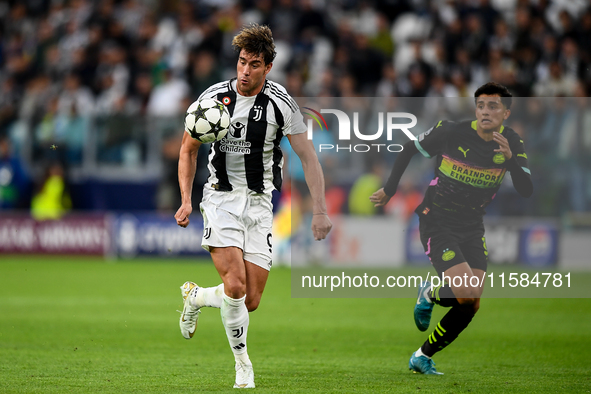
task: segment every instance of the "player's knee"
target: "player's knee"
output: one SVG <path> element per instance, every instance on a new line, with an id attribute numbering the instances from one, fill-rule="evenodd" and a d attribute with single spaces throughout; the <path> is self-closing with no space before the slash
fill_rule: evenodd
<path id="1" fill-rule="evenodd" d="M 464 298 L 459 298 L 457 299 L 459 304 L 465 307 L 473 306 L 475 303 L 477 299 L 478 298 L 472 297 L 462 297 Z"/>
<path id="2" fill-rule="evenodd" d="M 469 288 L 460 288 L 454 289 L 454 292 L 457 296 L 459 302 L 466 304 L 474 304 L 481 294 L 480 288 L 467 287 Z M 459 301 L 461 299 L 465 301 Z"/>
<path id="3" fill-rule="evenodd" d="M 246 285 L 244 281 L 239 278 L 229 278 L 224 281 L 224 290 L 226 294 L 232 298 L 237 299 L 244 297 L 246 293 Z"/>
<path id="4" fill-rule="evenodd" d="M 250 299 L 247 297 L 246 301 L 246 305 L 248 312 L 252 312 L 255 311 L 258 307 L 260 303 L 260 298 L 256 299 Z"/>
<path id="5" fill-rule="evenodd" d="M 477 297 L 469 297 L 467 298 L 458 298 L 458 302 L 459 302 L 461 308 L 467 313 L 474 315 L 479 309 L 480 303 L 480 299 Z"/>

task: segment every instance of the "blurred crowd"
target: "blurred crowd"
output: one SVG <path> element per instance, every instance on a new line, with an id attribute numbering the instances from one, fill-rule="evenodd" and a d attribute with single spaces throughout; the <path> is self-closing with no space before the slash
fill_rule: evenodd
<path id="1" fill-rule="evenodd" d="M 184 110 L 207 86 L 235 75 L 235 56 L 230 40 L 245 23 L 269 24 L 273 32 L 278 54 L 269 78 L 283 84 L 293 97 L 471 97 L 478 86 L 491 80 L 507 85 L 516 97 L 586 97 L 591 88 L 591 7 L 586 0 L 279 0 L 175 0 L 8 0 L 0 3 L 0 136 L 7 136 L 17 154 L 25 151 L 30 172 L 40 180 L 47 163 L 58 161 L 67 168 L 82 165 L 89 137 L 99 147 L 95 160 L 122 165 L 141 162 L 146 154 L 145 118 L 172 118 L 180 126 Z M 575 163 L 576 180 L 563 181 L 565 190 L 575 196 L 558 208 L 559 196 L 535 212 L 553 216 L 567 210 L 591 210 L 588 168 Z M 163 183 L 175 189 L 175 163 L 179 137 L 163 138 L 161 155 L 164 165 Z M 535 147 L 541 155 L 554 146 L 547 141 Z M 583 137 L 581 158 L 589 141 Z M 172 208 L 170 195 L 162 205 Z M 352 182 L 340 187 L 354 191 Z M 46 149 L 56 143 L 61 149 Z M 544 138 L 553 138 L 551 129 Z M 559 113 L 554 120 L 564 122 Z M 382 169 L 381 179 L 389 172 Z"/>

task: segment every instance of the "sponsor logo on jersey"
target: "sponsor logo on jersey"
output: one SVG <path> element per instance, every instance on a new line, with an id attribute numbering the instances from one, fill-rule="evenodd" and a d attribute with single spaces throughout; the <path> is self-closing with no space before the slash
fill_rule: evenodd
<path id="1" fill-rule="evenodd" d="M 500 168 L 484 168 L 471 165 L 462 162 L 445 155 L 444 154 L 439 169 L 443 174 L 460 182 L 480 188 L 493 188 L 499 185 L 503 180 L 506 169 Z"/>
<path id="2" fill-rule="evenodd" d="M 460 150 L 463 154 L 465 158 L 467 153 L 470 149 L 464 150 L 460 145 L 458 148 L 459 152 Z"/>
<path id="3" fill-rule="evenodd" d="M 238 139 L 242 137 L 242 135 L 245 125 L 240 122 L 236 122 L 230 125 L 230 129 L 229 131 L 231 136 Z"/>
<path id="4" fill-rule="evenodd" d="M 452 260 L 455 256 L 455 252 L 453 250 L 445 249 L 443 252 L 442 256 L 442 260 L 447 262 L 448 261 Z"/>
<path id="5" fill-rule="evenodd" d="M 500 153 L 495 154 L 493 158 L 493 162 L 496 164 L 501 164 L 505 162 L 505 157 L 503 153 L 499 152 Z"/>
<path id="6" fill-rule="evenodd" d="M 223 152 L 233 153 L 250 154 L 251 152 L 251 142 L 247 141 L 239 140 L 232 140 L 224 139 L 220 141 L 220 151 Z"/>

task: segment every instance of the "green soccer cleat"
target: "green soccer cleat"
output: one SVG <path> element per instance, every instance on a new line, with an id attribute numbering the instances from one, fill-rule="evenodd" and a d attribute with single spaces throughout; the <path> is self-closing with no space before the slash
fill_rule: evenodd
<path id="1" fill-rule="evenodd" d="M 184 307 L 179 321 L 180 330 L 184 338 L 188 339 L 192 338 L 196 330 L 198 317 L 200 313 L 200 309 L 192 306 L 190 302 L 190 293 L 195 293 L 201 288 L 192 282 L 185 282 L 181 288 L 182 295 L 184 303 Z"/>
<path id="2" fill-rule="evenodd" d="M 416 352 L 414 352 L 411 357 L 409 361 L 409 369 L 413 371 L 413 373 L 429 374 L 438 375 L 444 375 L 440 372 L 437 372 L 435 368 L 435 364 L 433 360 L 425 356 L 421 356 L 419 357 L 415 356 Z"/>
<path id="3" fill-rule="evenodd" d="M 421 283 L 418 292 L 418 296 L 416 304 L 414 308 L 414 317 L 415 323 L 417 327 L 420 331 L 426 331 L 429 327 L 434 304 L 429 297 L 428 293 L 429 293 L 431 287 L 431 283 L 427 281 Z"/>

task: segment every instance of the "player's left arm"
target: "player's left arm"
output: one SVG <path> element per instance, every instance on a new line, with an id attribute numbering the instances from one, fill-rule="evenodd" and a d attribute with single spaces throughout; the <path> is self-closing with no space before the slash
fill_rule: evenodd
<path id="1" fill-rule="evenodd" d="M 531 173 L 529 169 L 527 156 L 523 142 L 517 134 L 510 136 L 510 141 L 501 134 L 494 131 L 493 136 L 493 140 L 499 144 L 499 149 L 496 149 L 495 152 L 501 152 L 505 156 L 507 169 L 511 172 L 512 183 L 517 192 L 522 196 L 528 198 L 533 194 L 533 184 L 531 178 Z"/>
<path id="2" fill-rule="evenodd" d="M 323 173 L 312 141 L 308 139 L 306 133 L 287 135 L 289 141 L 295 153 L 297 154 L 301 161 L 305 177 L 313 202 L 313 209 L 312 230 L 316 240 L 321 240 L 325 238 L 332 228 L 332 224 L 327 214 L 327 210 L 325 198 L 325 185 Z"/>

